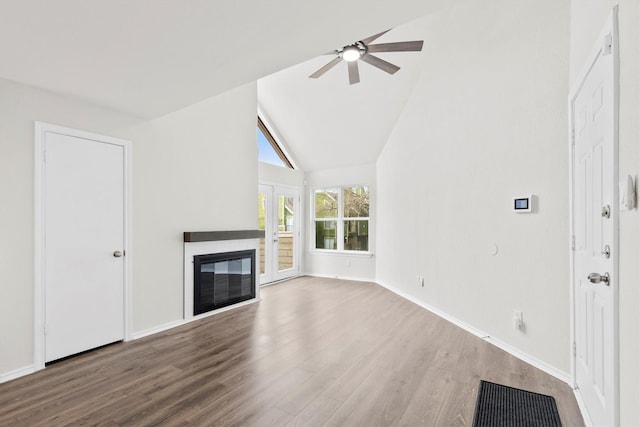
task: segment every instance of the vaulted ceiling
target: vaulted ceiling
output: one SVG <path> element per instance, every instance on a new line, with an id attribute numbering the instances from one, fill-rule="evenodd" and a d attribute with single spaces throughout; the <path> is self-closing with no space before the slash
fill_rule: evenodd
<path id="1" fill-rule="evenodd" d="M 0 2 L 0 77 L 82 99 L 120 111 L 148 118 L 159 116 L 308 60 L 300 70 L 304 78 L 326 59 L 310 59 L 346 43 L 401 24 L 439 9 L 451 0 L 326 0 L 322 2 L 304 2 L 297 0 L 236 0 L 232 1 L 210 0 L 111 0 L 107 1 L 77 0 L 21 0 Z M 362 67 L 362 84 L 353 90 L 353 102 L 365 94 L 375 97 L 372 105 L 391 102 L 391 92 L 405 90 L 399 80 L 373 91 L 370 86 L 384 77 L 376 70 L 369 72 Z M 346 72 L 338 67 L 319 80 L 311 91 L 333 89 L 346 80 Z M 348 105 L 355 117 L 366 130 L 367 111 Z M 332 123 L 350 117 L 324 117 L 326 128 L 322 136 L 329 136 Z M 398 65 L 403 65 L 404 57 L 397 59 Z M 294 90 L 299 81 L 286 89 Z M 399 40 L 407 37 L 397 34 Z"/>
<path id="2" fill-rule="evenodd" d="M 420 52 L 375 53 L 379 57 L 402 68 L 392 75 L 359 60 L 360 83 L 349 85 L 347 66 L 344 60 L 318 79 L 311 79 L 307 77 L 335 57 L 322 55 L 260 79 L 258 83 L 258 99 L 260 107 L 266 118 L 277 131 L 286 150 L 290 153 L 298 167 L 305 171 L 313 171 L 374 163 L 395 125 L 424 65 L 429 61 L 427 54 L 436 23 L 431 14 L 396 27 L 371 44 L 402 41 L 425 40 L 425 48 Z M 360 34 L 353 40 L 344 40 L 333 49 L 366 37 L 372 34 Z"/>

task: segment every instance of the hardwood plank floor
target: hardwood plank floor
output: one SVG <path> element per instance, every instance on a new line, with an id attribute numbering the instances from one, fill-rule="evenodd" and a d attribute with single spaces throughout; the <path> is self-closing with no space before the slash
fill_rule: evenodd
<path id="1" fill-rule="evenodd" d="M 110 425 L 115 426 L 175 425 L 184 426 L 471 426 L 480 378 L 554 396 L 565 427 L 584 425 L 571 387 L 377 285 L 370 283 L 303 277 L 260 289 L 263 301 L 226 312 L 132 342 L 116 344 L 52 364 L 43 371 L 0 385 L 0 426 Z"/>

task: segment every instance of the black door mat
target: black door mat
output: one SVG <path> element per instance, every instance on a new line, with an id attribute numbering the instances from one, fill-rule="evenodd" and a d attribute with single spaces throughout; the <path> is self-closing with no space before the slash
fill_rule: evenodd
<path id="1" fill-rule="evenodd" d="M 562 426 L 555 400 L 552 396 L 544 395 L 481 380 L 478 394 L 473 422 L 473 427 L 536 427 L 540 426 L 551 427 Z"/>

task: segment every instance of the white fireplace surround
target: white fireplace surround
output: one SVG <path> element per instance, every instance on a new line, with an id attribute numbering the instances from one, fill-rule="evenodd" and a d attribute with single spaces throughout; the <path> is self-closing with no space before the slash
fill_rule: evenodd
<path id="1" fill-rule="evenodd" d="M 257 271 L 259 260 L 259 239 L 254 239 L 220 240 L 215 241 L 193 242 L 184 242 L 184 320 L 189 321 L 194 320 L 212 315 L 244 305 L 253 303 L 259 301 L 259 272 Z M 256 254 L 254 265 L 253 265 L 255 281 L 255 298 L 236 304 L 194 316 L 193 312 L 194 302 L 194 269 L 193 264 L 194 256 L 239 251 L 244 250 L 255 250 Z"/>

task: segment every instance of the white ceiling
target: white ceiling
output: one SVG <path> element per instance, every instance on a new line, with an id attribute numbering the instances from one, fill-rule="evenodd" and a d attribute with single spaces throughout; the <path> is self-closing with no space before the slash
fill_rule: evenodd
<path id="1" fill-rule="evenodd" d="M 359 61 L 361 83 L 349 86 L 347 64 L 343 61 L 318 79 L 309 79 L 309 75 L 331 60 L 334 56 L 323 55 L 258 80 L 258 98 L 261 109 L 270 123 L 277 131 L 286 150 L 290 153 L 298 167 L 305 171 L 311 171 L 374 163 L 395 125 L 423 67 L 429 42 L 426 35 L 433 34 L 429 27 L 430 16 L 426 16 L 394 28 L 371 44 L 400 41 L 425 40 L 425 47 L 422 52 L 376 53 L 377 56 L 401 67 L 394 75 L 390 75 L 366 63 Z M 361 34 L 361 39 L 371 34 Z"/>
<path id="2" fill-rule="evenodd" d="M 0 0 L 0 77 L 79 98 L 120 111 L 149 118 L 165 114 L 314 57 L 349 42 L 397 25 L 436 10 L 452 0 L 325 0 L 321 2 L 307 2 L 296 0 L 188 0 L 55 0 Z M 407 90 L 398 81 L 412 69 L 407 65 L 391 83 L 375 88 L 375 104 L 379 109 L 392 102 L 394 92 Z M 360 97 L 374 93 L 370 85 L 380 80 L 382 72 L 371 73 L 362 66 L 362 84 L 352 90 L 352 104 Z M 329 89 L 346 82 L 346 71 L 337 67 L 318 81 L 308 82 Z M 361 123 L 363 135 L 369 137 L 366 127 L 372 118 L 349 103 L 349 108 Z M 343 114 L 319 118 L 324 124 L 322 135 L 327 137 L 336 120 L 349 120 Z M 326 58 L 312 60 L 299 70 L 306 75 L 321 65 Z M 388 58 L 402 66 L 411 59 L 392 58 Z M 337 107 L 328 103 L 323 108 L 330 110 Z"/>

